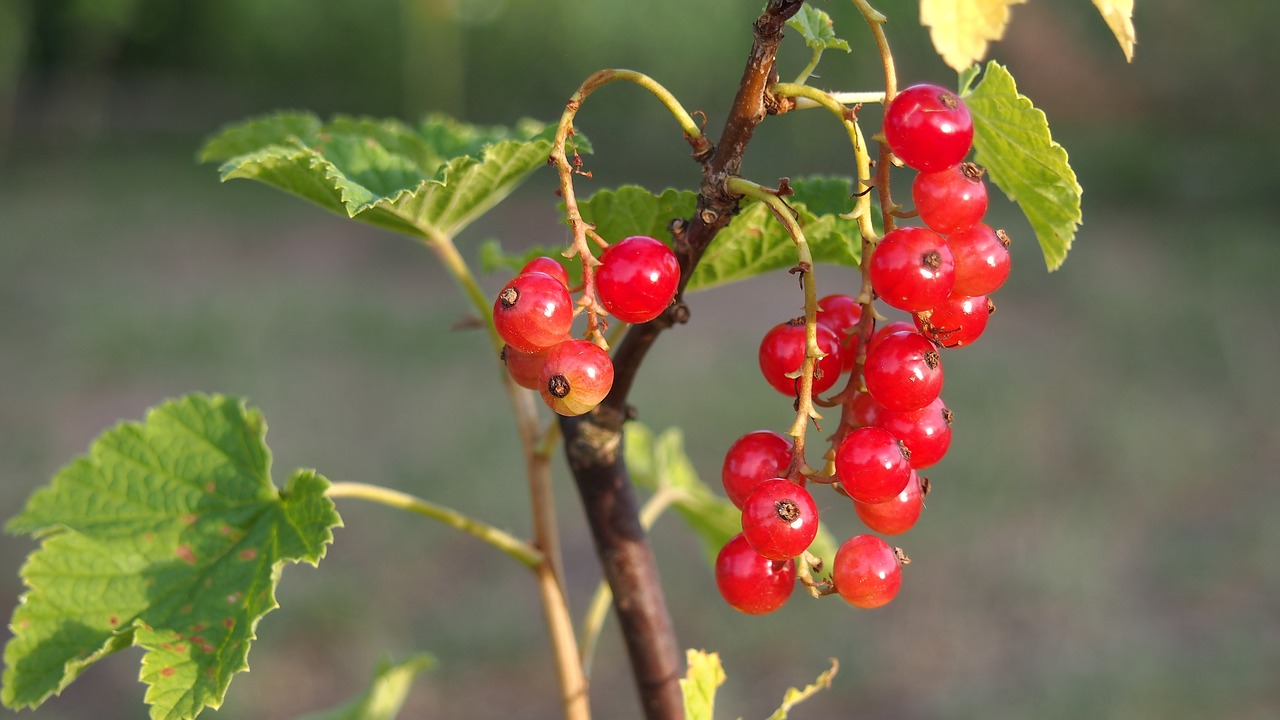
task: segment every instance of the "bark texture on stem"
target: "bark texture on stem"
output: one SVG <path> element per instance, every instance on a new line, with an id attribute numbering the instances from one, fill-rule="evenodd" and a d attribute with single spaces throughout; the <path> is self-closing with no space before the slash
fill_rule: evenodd
<path id="1" fill-rule="evenodd" d="M 645 716 L 649 720 L 678 720 L 683 718 L 683 700 L 678 681 L 683 673 L 683 662 L 650 546 L 639 518 L 639 505 L 622 456 L 622 426 L 627 416 L 627 398 L 641 361 L 663 330 L 687 319 L 688 311 L 682 300 L 685 283 L 712 239 L 737 212 L 740 197 L 726 191 L 725 181 L 739 170 L 742 158 L 756 126 L 771 110 L 774 102 L 766 90 L 776 81 L 775 59 L 785 22 L 800 9 L 804 0 L 771 0 L 754 26 L 755 38 L 737 93 L 719 142 L 711 152 L 696 153 L 703 175 L 695 217 L 673 220 L 672 228 L 681 269 L 681 282 L 675 305 L 656 320 L 630 328 L 614 352 L 615 381 L 609 396 L 588 416 L 560 418 L 566 450 L 605 576 L 610 585 Z"/>

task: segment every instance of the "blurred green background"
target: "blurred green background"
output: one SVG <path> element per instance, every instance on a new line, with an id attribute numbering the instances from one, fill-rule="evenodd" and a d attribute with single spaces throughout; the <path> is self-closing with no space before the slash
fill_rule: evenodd
<path id="1" fill-rule="evenodd" d="M 1129 66 L 1090 3 L 1036 1 L 1015 7 L 1007 38 L 991 50 L 1049 117 L 1085 188 L 1085 221 L 1064 269 L 1048 275 L 1026 223 L 1003 201 L 990 214 L 1015 235 L 1015 272 L 982 343 L 948 356 L 946 398 L 958 417 L 952 453 L 929 474 L 936 488 L 919 526 L 898 541 L 913 557 L 900 598 L 872 613 L 799 596 L 774 616 L 747 619 L 722 604 L 692 537 L 673 518 L 662 519 L 655 545 L 682 645 L 721 650 L 728 673 L 720 717 L 766 717 L 788 686 L 808 682 L 835 656 L 842 664 L 834 688 L 793 712 L 793 718 L 1280 718 L 1280 527 L 1269 515 L 1280 502 L 1280 394 L 1273 383 L 1280 354 L 1277 135 L 1280 10 L 1268 3 L 1137 2 L 1137 61 Z M 450 329 L 468 309 L 431 256 L 409 241 L 332 217 L 257 184 L 218 185 L 215 171 L 192 160 L 202 138 L 229 121 L 283 107 L 410 118 L 439 109 L 478 123 L 506 123 L 525 115 L 552 121 L 579 81 L 599 67 L 631 67 L 655 76 L 718 129 L 740 73 L 758 2 L 667 0 L 0 0 L 0 515 L 5 517 L 104 428 L 168 397 L 195 390 L 244 394 L 267 415 L 278 474 L 312 465 L 332 479 L 383 483 L 461 508 L 524 535 L 529 525 L 513 431 L 483 337 Z M 287 718 L 330 705 L 359 691 L 379 657 L 428 649 L 442 662 L 418 683 L 403 718 L 552 719 L 560 713 L 531 577 L 482 544 L 382 508 L 342 504 L 346 524 L 320 569 L 291 568 L 251 655 L 252 673 L 236 677 L 219 718 Z M 785 274 L 692 296 L 693 322 L 662 338 L 632 399 L 655 430 L 678 424 L 703 478 L 715 483 L 723 450 L 743 432 L 788 426 L 791 406 L 761 383 L 753 356 L 759 336 L 802 302 Z M 613 86 L 594 95 L 578 119 L 598 150 L 579 192 L 631 182 L 692 187 L 699 177 L 670 119 L 640 90 Z M 841 130 L 816 112 L 766 122 L 743 168 L 755 180 L 850 170 Z M 33 718 L 142 718 L 136 650 L 97 665 Z M 560 241 L 551 174 L 540 173 L 462 239 L 468 257 L 490 236 L 510 247 Z M 878 61 L 851 6 L 824 2 L 855 52 L 828 54 L 815 84 L 840 89 L 874 89 Z M 932 54 L 913 2 L 881 2 L 904 80 L 948 82 L 951 75 Z M 616 627 L 608 626 L 593 674 L 595 715 L 607 720 L 639 717 Z M 580 612 L 599 575 L 564 468 L 557 477 L 573 604 Z M 21 590 L 17 571 L 32 542 L 8 536 L 0 542 L 0 610 L 7 615 Z M 854 514 L 833 496 L 823 506 L 837 533 L 856 533 Z M 783 78 L 799 70 L 809 55 L 794 36 L 784 46 Z M 820 268 L 822 293 L 852 287 L 852 272 Z"/>

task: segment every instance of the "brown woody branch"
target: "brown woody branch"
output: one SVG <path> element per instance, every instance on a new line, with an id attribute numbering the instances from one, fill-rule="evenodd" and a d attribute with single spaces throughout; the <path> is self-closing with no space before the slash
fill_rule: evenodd
<path id="1" fill-rule="evenodd" d="M 607 399 L 586 416 L 560 418 L 566 451 L 607 581 L 610 585 L 646 719 L 651 720 L 677 720 L 683 717 L 683 699 L 678 683 L 684 667 L 653 556 L 639 518 L 639 505 L 622 455 L 622 426 L 628 414 L 627 400 L 634 379 L 645 355 L 662 331 L 688 319 L 688 309 L 683 302 L 684 287 L 710 242 L 737 212 L 740 198 L 726 190 L 725 181 L 738 172 L 744 153 L 757 126 L 775 105 L 767 90 L 776 80 L 775 59 L 786 21 L 800 9 L 804 0 L 771 0 L 754 26 L 755 38 L 739 88 L 717 145 L 710 151 L 695 152 L 694 158 L 702 164 L 702 180 L 695 216 L 673 221 L 672 228 L 681 269 L 681 282 L 675 304 L 657 320 L 630 328 L 614 352 L 615 382 Z"/>

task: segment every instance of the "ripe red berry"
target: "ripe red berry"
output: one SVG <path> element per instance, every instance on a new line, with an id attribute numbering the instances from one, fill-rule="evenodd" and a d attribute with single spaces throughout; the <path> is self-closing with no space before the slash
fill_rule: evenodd
<path id="1" fill-rule="evenodd" d="M 796 569 L 794 560 L 776 561 L 765 558 L 754 551 L 744 537 L 740 534 L 734 537 L 720 550 L 715 563 L 715 577 L 718 590 L 729 605 L 746 614 L 765 614 L 777 610 L 788 600 L 795 587 Z"/>
<path id="2" fill-rule="evenodd" d="M 870 535 L 857 535 L 846 541 L 837 551 L 832 568 L 832 578 L 838 592 L 850 604 L 862 608 L 876 608 L 884 605 L 895 597 L 901 585 L 901 563 L 894 549 L 878 537 Z"/>
<path id="3" fill-rule="evenodd" d="M 527 353 L 516 349 L 506 344 L 500 354 L 509 374 L 518 385 L 531 389 L 540 389 L 540 373 L 549 349 L 533 353 Z"/>
<path id="4" fill-rule="evenodd" d="M 871 504 L 854 500 L 854 507 L 857 515 L 870 530 L 887 535 L 895 535 L 903 533 L 912 528 L 917 521 L 924 506 L 923 502 L 927 480 L 923 480 L 912 470 L 909 481 L 903 491 L 893 498 L 883 503 Z"/>
<path id="5" fill-rule="evenodd" d="M 951 250 L 943 238 L 929 229 L 920 227 L 902 227 L 887 233 L 876 246 L 871 257 L 869 272 L 873 290 L 888 305 L 909 312 L 917 312 L 929 309 L 945 300 L 952 292 L 954 285 L 954 268 Z"/>
<path id="6" fill-rule="evenodd" d="M 1010 274 L 1011 260 L 1009 249 L 1009 237 L 1003 230 L 997 231 L 985 224 L 978 223 L 965 230 L 950 235 L 946 241 L 952 252 L 955 269 L 954 293 L 967 296 L 988 295 L 1000 288 Z"/>
<path id="7" fill-rule="evenodd" d="M 986 296 L 968 297 L 953 295 L 931 310 L 915 315 L 915 323 L 920 332 L 944 348 L 957 348 L 972 344 L 985 330 L 990 316 L 995 310 L 995 303 Z"/>
<path id="8" fill-rule="evenodd" d="M 884 325 L 876 329 L 871 338 L 868 344 L 868 353 L 882 341 L 885 337 L 900 332 L 905 332 L 914 333 L 918 331 L 913 322 L 903 321 L 896 321 Z"/>
<path id="9" fill-rule="evenodd" d="M 851 295 L 836 294 L 826 296 L 818 300 L 819 313 L 817 317 L 818 322 L 832 329 L 841 340 L 842 370 L 846 372 L 851 370 L 855 361 L 854 341 L 862 312 L 862 305 Z"/>
<path id="10" fill-rule="evenodd" d="M 742 505 L 742 534 L 754 550 L 762 556 L 772 560 L 785 560 L 796 557 L 806 550 L 816 537 L 819 517 L 817 508 L 809 492 L 800 485 L 787 479 L 773 478 L 758 484 Z"/>
<path id="11" fill-rule="evenodd" d="M 655 238 L 644 236 L 631 236 L 609 246 L 600 256 L 600 264 L 595 273 L 596 290 L 602 305 L 612 316 L 629 323 L 644 323 L 656 318 L 672 303 L 680 278 L 679 262 L 671 248 Z"/>
<path id="12" fill-rule="evenodd" d="M 852 431 L 845 436 L 837 448 L 835 458 L 835 470 L 841 486 L 848 495 L 854 499 L 869 503 L 879 503 L 888 501 L 901 492 L 906 485 L 911 473 L 909 461 L 910 453 L 902 442 L 890 432 L 878 427 L 862 427 Z"/>
<path id="13" fill-rule="evenodd" d="M 868 392 L 859 392 L 854 395 L 852 403 L 851 418 L 855 427 L 874 426 L 878 424 L 878 418 L 886 411 Z"/>
<path id="14" fill-rule="evenodd" d="M 536 352 L 545 350 L 566 339 L 573 323 L 573 305 L 566 286 L 556 278 L 541 272 L 529 272 L 517 276 L 500 292 L 493 308 L 496 331 L 508 345 L 525 352 Z"/>
<path id="15" fill-rule="evenodd" d="M 912 191 L 913 199 L 921 221 L 935 232 L 946 235 L 965 229 L 979 222 L 985 214 L 988 206 L 986 187 L 982 179 L 983 170 L 974 164 L 966 162 L 941 171 L 917 174 L 913 182 Z"/>
<path id="16" fill-rule="evenodd" d="M 920 334 L 902 332 L 886 336 L 868 352 L 864 373 L 864 381 L 867 391 L 882 405 L 890 410 L 905 411 L 923 408 L 939 396 L 943 383 L 943 369 L 939 352 L 933 343 Z"/>
<path id="17" fill-rule="evenodd" d="M 566 267 L 560 262 L 548 256 L 541 256 L 533 259 L 526 263 L 521 270 L 521 274 L 528 272 L 541 272 L 555 278 L 568 287 L 569 281 L 569 277 Z"/>
<path id="18" fill-rule="evenodd" d="M 806 348 L 806 329 L 802 318 L 779 324 L 766 333 L 759 348 L 758 357 L 761 370 L 767 382 L 777 390 L 785 395 L 794 397 L 798 394 L 799 378 L 786 375 L 800 370 L 804 360 Z M 812 393 L 819 394 L 833 387 L 840 377 L 843 362 L 839 338 L 833 330 L 821 324 L 816 324 L 816 336 L 818 347 L 826 355 L 817 361 L 812 384 Z"/>
<path id="19" fill-rule="evenodd" d="M 604 350 L 588 340 L 571 339 L 557 345 L 547 352 L 539 377 L 539 389 L 544 402 L 558 414 L 570 416 L 582 414 L 591 410 L 609 393 L 614 377 L 614 369 L 610 358 Z"/>
<path id="20" fill-rule="evenodd" d="M 973 137 L 973 123 L 968 109 L 955 93 L 935 85 L 923 84 L 909 87 L 897 94 L 886 108 L 883 133 L 894 154 L 906 165 L 922 172 L 933 172 L 942 170 L 960 163 L 970 150 Z"/>
<path id="21" fill-rule="evenodd" d="M 729 499 L 739 510 L 755 486 L 768 479 L 782 476 L 791 465 L 793 448 L 791 441 L 781 433 L 765 430 L 758 430 L 746 434 L 734 442 L 727 451 L 722 466 L 721 481 Z"/>
<path id="22" fill-rule="evenodd" d="M 910 452 L 910 466 L 915 469 L 922 469 L 934 465 L 945 455 L 951 443 L 954 416 L 939 397 L 922 409 L 901 412 L 882 409 L 876 414 L 873 424 L 886 430 L 903 441 Z"/>

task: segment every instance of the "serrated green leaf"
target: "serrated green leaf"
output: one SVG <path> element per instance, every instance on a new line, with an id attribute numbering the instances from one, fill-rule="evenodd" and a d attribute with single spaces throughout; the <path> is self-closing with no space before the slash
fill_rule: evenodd
<path id="1" fill-rule="evenodd" d="M 200 163 L 223 162 L 237 156 L 255 152 L 265 147 L 295 145 L 304 147 L 318 141 L 322 123 L 314 114 L 303 112 L 282 112 L 271 115 L 254 118 L 224 129 L 205 143 L 198 156 Z"/>
<path id="2" fill-rule="evenodd" d="M 708 247 L 685 290 L 691 292 L 794 266 L 797 258 L 795 244 L 763 203 L 745 200 L 741 211 Z M 855 266 L 860 256 L 861 244 L 857 222 L 840 216 L 853 210 L 852 185 L 848 179 L 819 177 L 794 180 L 789 183 L 795 193 L 786 200 L 795 209 L 815 261 L 819 263 Z M 636 234 L 648 235 L 671 243 L 667 226 L 673 218 L 690 218 L 696 207 L 696 194 L 686 191 L 665 190 L 660 196 L 638 186 L 626 186 L 615 190 L 601 190 L 578 204 L 583 218 L 596 226 L 596 231 L 609 241 Z"/>
<path id="3" fill-rule="evenodd" d="M 259 619 L 276 607 L 275 588 L 284 563 L 318 563 L 341 520 L 324 492 L 330 483 L 310 470 L 295 471 L 282 492 L 270 482 L 270 454 L 264 442 L 266 427 L 261 415 L 233 397 L 192 395 L 152 408 L 144 423 L 123 423 L 97 437 L 87 455 L 75 460 L 32 496 L 23 512 L 8 523 L 7 531 L 39 537 L 42 542 L 21 570 L 27 589 L 10 622 L 14 635 L 5 648 L 2 699 L 11 708 L 34 707 L 64 688 L 92 663 L 130 645 L 144 648 L 141 676 L 153 719 L 193 718 L 206 707 L 219 707 L 234 673 L 247 669 L 247 655 Z"/>
<path id="4" fill-rule="evenodd" d="M 830 668 L 819 675 L 814 682 L 802 689 L 790 688 L 786 691 L 782 704 L 767 720 L 787 720 L 789 711 L 796 705 L 811 697 L 822 690 L 829 688 L 834 677 L 838 670 L 838 660 L 832 659 Z"/>
<path id="5" fill-rule="evenodd" d="M 716 237 L 703 255 L 689 283 L 690 289 L 703 289 L 756 276 L 760 274 L 793 267 L 797 260 L 795 246 L 787 232 L 762 202 L 751 201 L 743 203 L 741 212 Z M 861 252 L 861 236 L 856 221 L 840 216 L 853 210 L 852 183 L 846 178 L 803 178 L 789 182 L 794 194 L 784 199 L 795 210 L 815 263 L 856 266 Z"/>
<path id="6" fill-rule="evenodd" d="M 646 235 L 670 242 L 669 223 L 674 219 L 691 217 L 696 208 L 697 196 L 694 192 L 668 189 L 657 195 L 639 186 L 624 186 L 616 189 L 598 191 L 585 200 L 579 202 L 579 210 L 584 220 L 594 225 L 597 233 L 608 242 L 612 243 L 631 235 Z"/>
<path id="7" fill-rule="evenodd" d="M 832 20 L 827 13 L 808 4 L 804 4 L 800 10 L 787 21 L 787 25 L 799 31 L 804 39 L 807 46 L 814 49 L 836 49 L 850 52 L 850 48 L 847 42 L 835 35 Z"/>
<path id="8" fill-rule="evenodd" d="M 726 677 L 718 654 L 690 648 L 686 653 L 687 668 L 686 677 L 679 681 L 683 693 L 685 720 L 714 720 L 714 703 L 716 691 L 725 681 Z"/>
<path id="9" fill-rule="evenodd" d="M 469 126 L 440 116 L 427 118 L 417 129 L 394 120 L 340 117 L 323 124 L 313 117 L 291 113 L 256 119 L 226 129 L 208 141 L 201 153 L 203 160 L 222 161 L 219 171 L 222 179 L 251 179 L 266 183 L 354 219 L 391 230 L 418 236 L 451 238 L 509 194 L 531 172 L 546 164 L 554 128 L 523 120 L 513 128 Z M 578 152 L 590 152 L 590 143 L 579 135 L 574 139 Z"/>
<path id="10" fill-rule="evenodd" d="M 301 720 L 394 720 L 402 708 L 416 676 L 434 665 L 436 660 L 431 655 L 422 653 L 395 664 L 384 661 L 380 663 L 368 690 L 349 704 L 332 710 L 307 715 Z"/>
<path id="11" fill-rule="evenodd" d="M 1018 93 L 1014 79 L 1005 67 L 993 61 L 988 63 L 978 84 L 965 90 L 963 96 L 974 120 L 975 162 L 986 168 L 991 181 L 1019 206 L 1031 225 L 1043 252 L 1049 270 L 1056 270 L 1064 261 L 1082 221 L 1081 204 L 1082 189 L 1069 163 L 1065 149 L 1052 139 L 1046 116 L 1026 97 Z"/>

